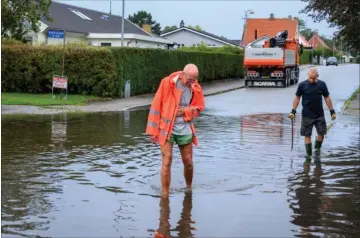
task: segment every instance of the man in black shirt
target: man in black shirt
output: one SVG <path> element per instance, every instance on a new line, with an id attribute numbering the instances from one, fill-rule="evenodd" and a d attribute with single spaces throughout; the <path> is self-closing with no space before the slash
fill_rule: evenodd
<path id="1" fill-rule="evenodd" d="M 312 156 L 312 148 L 311 137 L 313 126 L 315 126 L 318 135 L 317 135 L 315 143 L 315 149 L 319 150 L 321 146 L 324 139 L 324 136 L 327 132 L 327 128 L 326 121 L 324 115 L 322 95 L 325 99 L 326 104 L 330 110 L 332 120 L 335 120 L 336 116 L 335 112 L 333 108 L 332 103 L 326 83 L 323 81 L 318 79 L 318 73 L 316 68 L 311 68 L 308 72 L 308 80 L 301 82 L 298 86 L 295 97 L 293 103 L 293 108 L 290 114 L 289 113 L 289 118 L 294 119 L 295 117 L 296 109 L 298 106 L 300 101 L 300 97 L 302 97 L 302 112 L 301 127 L 300 132 L 301 136 L 305 136 L 305 146 L 307 155 Z"/>

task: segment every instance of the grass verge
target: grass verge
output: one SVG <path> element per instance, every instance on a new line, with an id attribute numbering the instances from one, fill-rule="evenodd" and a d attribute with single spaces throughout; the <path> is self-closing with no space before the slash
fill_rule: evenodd
<path id="1" fill-rule="evenodd" d="M 344 110 L 346 110 L 351 102 L 358 96 L 356 95 L 360 93 L 360 86 L 356 91 L 355 90 L 351 96 L 350 96 L 348 100 L 347 99 L 344 105 L 346 106 L 344 106 Z"/>
<path id="2" fill-rule="evenodd" d="M 98 101 L 110 100 L 110 98 L 102 98 L 94 96 L 86 95 L 77 95 L 69 94 L 66 100 L 58 94 L 54 95 L 54 99 L 51 94 L 40 94 L 18 93 L 1 93 L 1 105 L 25 105 L 40 106 L 63 105 L 85 105 L 89 103 L 89 102 Z"/>

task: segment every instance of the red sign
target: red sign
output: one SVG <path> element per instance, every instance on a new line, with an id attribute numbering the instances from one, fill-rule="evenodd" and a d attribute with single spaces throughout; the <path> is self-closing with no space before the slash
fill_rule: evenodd
<path id="1" fill-rule="evenodd" d="M 68 80 L 67 77 L 55 76 L 53 78 L 53 87 L 56 88 L 60 88 L 67 89 Z"/>

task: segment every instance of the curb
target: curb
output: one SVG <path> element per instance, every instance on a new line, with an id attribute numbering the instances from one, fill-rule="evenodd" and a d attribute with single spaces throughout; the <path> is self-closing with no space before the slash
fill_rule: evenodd
<path id="1" fill-rule="evenodd" d="M 245 85 L 243 86 L 237 87 L 212 93 L 204 94 L 205 97 L 210 96 L 212 96 L 228 92 L 233 91 L 247 87 Z M 145 109 L 151 106 L 151 103 L 149 104 L 138 105 L 127 107 L 119 111 L 136 110 L 141 109 Z M 315 65 L 309 65 L 308 67 L 300 69 L 300 71 L 310 68 L 315 67 Z"/>

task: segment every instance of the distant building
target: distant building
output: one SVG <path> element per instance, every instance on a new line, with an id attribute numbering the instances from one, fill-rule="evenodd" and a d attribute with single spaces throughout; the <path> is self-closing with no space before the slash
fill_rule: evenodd
<path id="1" fill-rule="evenodd" d="M 234 46 L 240 47 L 240 40 L 231 40 L 209 33 L 205 31 L 200 31 L 192 28 L 186 27 L 182 20 L 178 29 L 160 35 L 170 41 L 175 42 L 180 46 L 190 47 L 194 46 L 198 46 L 202 44 L 202 43 L 210 47 Z"/>
<path id="2" fill-rule="evenodd" d="M 319 33 L 314 33 L 310 40 L 308 41 L 311 46 L 315 49 L 318 47 L 323 47 L 328 48 L 330 47 L 326 45 L 326 44 L 321 38 L 318 34 Z"/>
<path id="3" fill-rule="evenodd" d="M 121 46 L 121 33 L 122 17 L 74 6 L 52 1 L 49 9 L 50 15 L 54 21 L 52 22 L 48 21 L 43 18 L 40 21 L 40 29 L 39 33 L 31 32 L 25 36 L 26 40 L 31 42 L 34 44 L 63 44 L 63 39 L 47 37 L 53 30 L 66 30 L 65 38 L 67 43 L 82 43 L 94 46 Z M 124 46 L 127 47 L 152 48 L 168 48 L 172 46 L 173 42 L 149 32 L 149 28 L 145 25 L 143 29 L 124 18 Z"/>
<path id="4" fill-rule="evenodd" d="M 262 44 L 265 40 L 275 36 L 279 32 L 286 30 L 288 31 L 288 39 L 299 39 L 298 24 L 298 18 L 274 18 L 274 14 L 270 14 L 270 18 L 250 18 L 246 20 L 245 29 L 243 34 L 242 45 L 244 47 L 248 46 L 249 47 L 258 46 Z"/>

